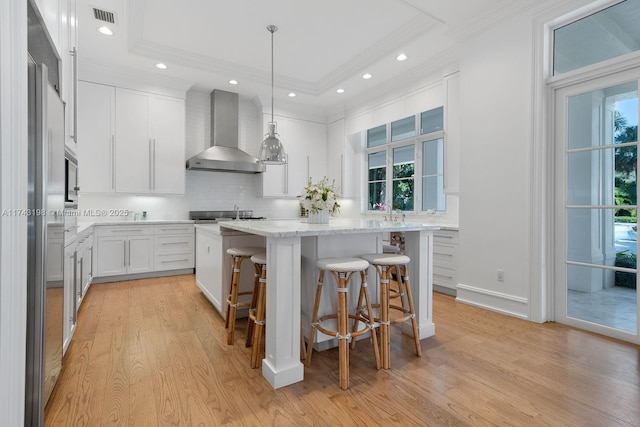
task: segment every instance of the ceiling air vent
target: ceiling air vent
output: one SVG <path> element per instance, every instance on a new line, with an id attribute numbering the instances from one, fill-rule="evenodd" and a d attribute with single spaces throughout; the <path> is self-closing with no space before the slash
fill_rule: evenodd
<path id="1" fill-rule="evenodd" d="M 115 13 L 104 10 L 95 8 L 93 8 L 94 18 L 98 20 L 113 24 L 115 23 Z"/>

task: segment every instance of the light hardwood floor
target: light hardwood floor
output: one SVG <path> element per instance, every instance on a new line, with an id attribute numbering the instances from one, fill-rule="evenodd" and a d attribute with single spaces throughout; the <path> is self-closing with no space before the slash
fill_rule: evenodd
<path id="1" fill-rule="evenodd" d="M 339 389 L 337 349 L 314 354 L 311 368 L 305 368 L 305 381 L 274 391 L 262 377 L 259 369 L 249 369 L 250 349 L 244 347 L 244 321 L 239 322 L 235 346 L 227 346 L 223 320 L 196 287 L 194 275 L 181 276 L 92 285 L 81 308 L 75 334 L 64 360 L 63 372 L 46 409 L 46 426 L 89 426 L 112 425 L 153 426 L 175 425 L 194 426 L 236 425 L 241 426 L 434 425 L 640 426 L 640 347 L 555 324 L 536 324 L 457 303 L 452 297 L 434 293 L 435 336 L 422 341 L 422 358 L 415 357 L 412 340 L 393 329 L 391 370 L 375 370 L 370 346 L 363 342 L 351 353 L 351 387 L 346 391 Z"/>

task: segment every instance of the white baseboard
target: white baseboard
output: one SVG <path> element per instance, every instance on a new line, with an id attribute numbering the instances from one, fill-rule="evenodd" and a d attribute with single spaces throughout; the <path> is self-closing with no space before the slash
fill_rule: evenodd
<path id="1" fill-rule="evenodd" d="M 456 301 L 519 318 L 529 320 L 529 312 L 528 299 L 472 286 L 462 284 L 458 284 Z"/>

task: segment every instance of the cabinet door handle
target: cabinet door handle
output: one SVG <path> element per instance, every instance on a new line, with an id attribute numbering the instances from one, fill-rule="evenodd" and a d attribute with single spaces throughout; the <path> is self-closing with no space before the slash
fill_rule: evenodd
<path id="1" fill-rule="evenodd" d="M 115 190 L 115 139 L 115 135 L 112 135 L 111 138 L 111 169 L 111 173 L 112 177 L 111 181 L 111 186 L 112 190 Z"/>
<path id="2" fill-rule="evenodd" d="M 130 262 L 131 256 L 131 242 L 129 239 L 128 244 L 128 261 L 127 265 L 130 266 L 131 264 L 131 260 Z"/>
<path id="3" fill-rule="evenodd" d="M 71 317 L 72 324 L 76 324 L 77 320 L 77 299 L 75 296 L 75 291 L 71 293 L 74 295 L 73 300 L 73 308 L 72 319 Z M 75 267 L 77 258 L 77 253 L 74 252 L 73 259 L 73 266 L 74 264 L 72 279 L 73 280 L 72 284 L 73 288 L 75 288 L 77 279 L 77 272 Z"/>
<path id="4" fill-rule="evenodd" d="M 69 52 L 72 58 L 72 87 L 73 95 L 72 93 L 73 105 L 72 115 L 73 121 L 73 132 L 70 136 L 77 144 L 77 108 L 78 78 L 77 80 L 78 72 L 78 59 L 77 48 L 73 46 L 73 49 Z"/>
<path id="5" fill-rule="evenodd" d="M 344 154 L 341 155 L 340 164 L 340 181 L 341 189 L 343 196 L 345 193 L 345 165 Z"/>
<path id="6" fill-rule="evenodd" d="M 149 165 L 149 187 L 152 191 L 153 189 L 153 154 L 152 149 L 153 141 L 150 137 L 149 142 L 149 159 L 148 157 Z"/>
<path id="7" fill-rule="evenodd" d="M 156 186 L 156 177 L 155 173 L 156 167 L 156 140 L 154 137 L 153 142 L 153 163 L 152 161 L 153 169 L 153 176 L 152 174 L 153 182 L 153 188 L 152 188 L 155 192 Z"/>
<path id="8" fill-rule="evenodd" d="M 127 248 L 127 241 L 125 240 L 123 240 L 123 264 L 126 268 L 127 264 L 127 254 L 126 256 Z"/>

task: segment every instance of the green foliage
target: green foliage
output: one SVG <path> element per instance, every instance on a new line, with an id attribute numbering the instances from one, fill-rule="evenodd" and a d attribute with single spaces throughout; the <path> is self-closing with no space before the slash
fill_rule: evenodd
<path id="1" fill-rule="evenodd" d="M 614 194 L 616 205 L 637 205 L 637 146 L 615 147 L 615 168 L 616 172 Z M 620 112 L 616 111 L 614 116 L 615 136 L 615 143 L 622 144 L 637 141 L 637 126 L 628 126 L 627 120 Z M 615 215 L 617 222 L 624 222 L 619 218 L 628 217 L 634 218 L 630 222 L 636 222 L 637 212 L 635 209 L 622 209 L 616 209 Z"/>
<path id="2" fill-rule="evenodd" d="M 635 269 L 637 264 L 637 258 L 636 254 L 629 253 L 625 250 L 616 253 L 615 266 L 620 267 Z M 615 273 L 615 285 L 617 286 L 636 289 L 636 273 L 617 271 Z"/>

